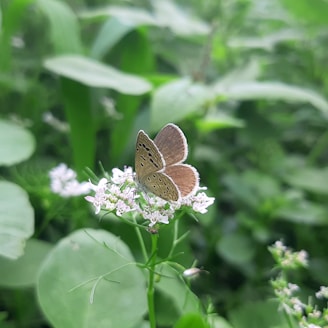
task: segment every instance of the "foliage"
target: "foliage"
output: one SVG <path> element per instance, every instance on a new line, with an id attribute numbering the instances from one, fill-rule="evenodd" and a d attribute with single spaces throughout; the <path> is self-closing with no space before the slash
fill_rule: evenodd
<path id="1" fill-rule="evenodd" d="M 143 254 L 133 228 L 110 216 L 97 221 L 83 197 L 63 198 L 51 193 L 48 175 L 50 169 L 62 162 L 76 170 L 80 180 L 94 179 L 85 168 L 93 170 L 98 176 L 116 167 L 133 164 L 135 139 L 138 129 L 153 133 L 169 122 L 177 123 L 187 135 L 190 153 L 187 160 L 200 171 L 201 182 L 216 199 L 215 205 L 195 221 L 185 214 L 179 221 L 179 234 L 184 237 L 176 248 L 177 261 L 184 268 L 193 266 L 194 260 L 205 270 L 195 279 L 186 282 L 181 276 L 181 268 L 164 267 L 156 289 L 156 313 L 160 327 L 191 327 L 191 322 L 201 327 L 287 327 L 275 302 L 268 301 L 274 296 L 269 283 L 273 262 L 266 247 L 281 238 L 292 247 L 306 250 L 312 259 L 308 271 L 295 272 L 293 281 L 303 290 L 319 290 L 319 285 L 327 285 L 327 162 L 328 77 L 327 66 L 327 3 L 320 0 L 282 1 L 228 0 L 188 1 L 182 0 L 126 1 L 3 0 L 0 4 L 0 162 L 1 166 L 0 197 L 0 327 L 94 327 L 115 327 L 121 319 L 120 327 L 148 327 L 145 294 L 145 278 L 140 267 L 128 265 L 115 275 L 106 276 L 117 264 L 138 263 Z M 159 257 L 165 259 L 170 252 L 175 227 L 171 224 L 161 230 L 158 246 Z M 186 312 L 183 301 L 186 294 L 177 291 L 185 291 L 191 304 Z M 142 236 L 150 248 L 150 234 L 145 230 Z M 119 249 L 118 253 L 111 252 L 107 245 Z M 99 276 L 104 278 L 94 286 Z"/>

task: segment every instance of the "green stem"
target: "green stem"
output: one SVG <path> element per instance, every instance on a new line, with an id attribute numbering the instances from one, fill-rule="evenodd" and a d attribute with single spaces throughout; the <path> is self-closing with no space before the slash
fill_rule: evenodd
<path id="1" fill-rule="evenodd" d="M 145 262 L 147 262 L 147 257 L 148 259 L 146 247 L 143 239 L 142 236 L 140 229 L 138 226 L 135 226 L 135 230 L 137 235 L 138 241 L 139 241 L 142 252 Z M 134 219 L 134 223 L 137 224 L 135 218 L 132 219 Z"/>
<path id="2" fill-rule="evenodd" d="M 150 328 L 156 328 L 155 306 L 154 305 L 154 289 L 155 269 L 157 257 L 157 247 L 158 235 L 156 234 L 152 234 L 151 236 L 152 238 L 152 242 L 151 255 L 149 266 L 149 277 L 147 294 L 148 306 L 149 316 Z"/>
<path id="3" fill-rule="evenodd" d="M 168 258 L 171 258 L 175 249 L 176 245 L 176 242 L 178 238 L 178 232 L 179 228 L 178 224 L 178 220 L 175 220 L 174 225 L 174 233 L 172 245 L 170 252 L 168 256 Z"/>
<path id="4" fill-rule="evenodd" d="M 287 313 L 285 309 L 282 310 L 284 311 L 282 311 L 284 315 L 287 322 L 289 328 L 293 328 L 295 327 L 292 320 L 291 315 Z M 282 272 L 281 270 L 281 277 L 285 280 L 287 281 L 288 279 L 287 275 L 287 271 L 286 271 L 282 268 L 281 267 Z"/>
<path id="5" fill-rule="evenodd" d="M 294 328 L 294 324 L 293 324 L 289 314 L 284 310 L 283 312 L 289 327 L 292 328 Z"/>

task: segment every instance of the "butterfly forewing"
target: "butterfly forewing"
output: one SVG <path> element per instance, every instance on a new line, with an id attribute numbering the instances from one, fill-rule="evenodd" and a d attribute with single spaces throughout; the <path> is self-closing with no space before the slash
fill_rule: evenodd
<path id="1" fill-rule="evenodd" d="M 164 173 L 172 179 L 180 192 L 182 198 L 195 192 L 198 188 L 199 184 L 199 176 L 197 170 L 193 167 L 189 165 L 185 164 L 180 164 L 176 165 L 165 167 Z"/>
<path id="2" fill-rule="evenodd" d="M 163 156 L 166 166 L 183 162 L 187 157 L 188 153 L 187 142 L 185 137 L 183 133 L 180 128 L 175 125 L 171 123 L 163 128 L 157 135 L 154 140 L 154 142 Z"/>
<path id="3" fill-rule="evenodd" d="M 156 172 L 155 172 L 144 177 L 141 181 L 142 185 L 144 185 L 149 191 L 165 200 L 172 201 L 177 201 L 180 197 L 180 193 L 177 187 L 170 177 L 162 173 Z"/>
<path id="4" fill-rule="evenodd" d="M 137 175 L 137 179 L 142 182 L 143 178 L 151 173 L 153 173 L 162 170 L 164 167 L 164 162 L 162 154 L 159 151 L 157 147 L 154 143 L 144 132 L 145 131 L 140 130 L 137 137 L 136 147 L 135 162 L 135 170 Z"/>

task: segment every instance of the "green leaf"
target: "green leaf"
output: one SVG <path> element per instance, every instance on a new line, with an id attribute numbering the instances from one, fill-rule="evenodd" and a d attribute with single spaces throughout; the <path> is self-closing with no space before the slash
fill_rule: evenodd
<path id="1" fill-rule="evenodd" d="M 210 328 L 210 326 L 205 322 L 204 317 L 197 313 L 190 313 L 181 317 L 178 322 L 174 325 L 174 328 Z"/>
<path id="2" fill-rule="evenodd" d="M 0 274 L 0 285 L 6 287 L 26 287 L 34 285 L 36 283 L 37 273 L 41 264 L 49 252 L 52 246 L 48 243 L 35 239 L 31 239 L 27 241 L 24 255 L 18 259 L 14 261 L 0 257 L 0 265 L 1 269 Z"/>
<path id="3" fill-rule="evenodd" d="M 32 134 L 27 130 L 13 123 L 4 120 L 0 120 L 0 165 L 4 165 L 8 166 L 16 164 L 23 161 L 27 159 L 31 156 L 35 149 L 35 140 Z"/>
<path id="4" fill-rule="evenodd" d="M 152 12 L 147 11 L 136 7 L 110 6 L 100 9 L 83 11 L 80 16 L 85 19 L 93 19 L 108 16 L 114 17 L 123 24 L 135 27 L 148 25 L 171 29 L 175 34 L 183 36 L 198 35 L 207 35 L 210 31 L 209 25 L 205 22 L 191 15 L 183 9 L 178 7 L 174 2 L 166 0 L 158 0 L 152 3 Z"/>
<path id="5" fill-rule="evenodd" d="M 215 314 L 210 314 L 209 316 L 208 314 L 208 319 L 211 328 L 233 328 L 232 325 L 229 324 L 227 320 L 222 317 L 219 316 Z"/>
<path id="6" fill-rule="evenodd" d="M 284 178 L 286 182 L 295 187 L 303 189 L 312 192 L 325 195 L 328 195 L 328 183 L 327 185 L 328 177 L 328 168 L 319 169 L 307 167 L 303 168 L 295 169 L 289 172 Z"/>
<path id="7" fill-rule="evenodd" d="M 164 125 L 170 122 L 177 122 L 196 112 L 201 110 L 202 107 L 211 96 L 207 87 L 201 84 L 197 84 L 186 78 L 174 81 L 164 85 L 157 89 L 154 93 L 151 106 L 151 131 L 157 131 Z"/>
<path id="8" fill-rule="evenodd" d="M 175 34 L 183 36 L 198 35 L 208 35 L 210 32 L 210 26 L 206 23 L 197 18 L 190 15 L 188 11 L 183 8 L 179 8 L 173 1 L 163 0 L 158 0 L 153 2 L 154 10 L 154 14 L 158 23 L 159 21 L 161 26 L 170 28 Z"/>
<path id="9" fill-rule="evenodd" d="M 131 136 L 133 135 L 133 144 L 135 140 L 135 134 L 132 134 L 138 111 L 142 106 L 142 102 L 145 100 L 143 96 L 130 96 L 119 94 L 116 99 L 116 106 L 122 115 L 122 119 L 117 121 L 112 127 L 110 139 L 110 156 L 113 162 L 118 164 L 125 165 L 130 158 L 131 153 L 130 153 L 128 148 L 131 143 Z M 115 57 L 119 58 L 120 66 L 123 70 L 137 74 L 142 74 L 153 70 L 155 61 L 153 52 L 150 45 L 148 34 L 141 30 L 135 30 L 130 33 L 126 37 L 115 49 Z"/>
<path id="10" fill-rule="evenodd" d="M 224 234 L 217 244 L 216 247 L 217 252 L 228 261 L 232 263 L 232 264 L 243 265 L 253 259 L 255 254 L 255 247 L 252 243 L 251 239 L 245 235 L 241 233 L 233 233 L 229 234 Z"/>
<path id="11" fill-rule="evenodd" d="M 47 69 L 57 74 L 74 80 L 91 87 L 95 87 L 110 88 L 125 94 L 138 95 L 146 93 L 151 89 L 151 84 L 144 79 L 130 74 L 123 73 L 116 69 L 86 57 L 80 56 L 66 55 L 68 56 L 59 56 L 46 60 L 44 64 Z"/>
<path id="12" fill-rule="evenodd" d="M 96 59 L 100 59 L 104 57 L 107 52 L 116 44 L 128 33 L 133 29 L 133 26 L 124 23 L 115 18 L 111 18 L 107 20 L 100 30 L 95 40 L 91 50 L 91 56 Z"/>
<path id="13" fill-rule="evenodd" d="M 253 48 L 264 49 L 268 51 L 272 51 L 276 45 L 283 42 L 304 40 L 305 36 L 298 30 L 289 28 L 284 28 L 273 33 L 259 36 L 249 37 L 242 37 L 232 38 L 228 42 L 229 47 L 242 48 Z"/>
<path id="14" fill-rule="evenodd" d="M 24 253 L 25 241 L 34 233 L 34 211 L 29 201 L 27 193 L 18 186 L 12 183 L 4 181 L 0 181 L 0 255 L 12 259 L 16 259 Z"/>
<path id="15" fill-rule="evenodd" d="M 190 290 L 182 278 L 181 274 L 174 269 L 169 265 L 164 263 L 158 267 L 157 271 L 160 275 L 160 279 L 155 286 L 157 291 L 165 295 L 170 301 L 170 305 L 174 307 L 177 312 L 179 316 L 189 313 L 199 313 L 200 309 L 199 301 L 195 295 Z"/>
<path id="16" fill-rule="evenodd" d="M 328 118 L 328 102 L 318 94 L 311 90 L 299 87 L 278 82 L 258 82 L 252 81 L 238 83 L 238 81 L 229 85 L 219 81 L 212 86 L 213 92 L 219 96 L 223 96 L 230 100 L 248 100 L 252 99 L 281 100 L 288 102 L 308 102 L 321 111 L 326 118 Z"/>
<path id="17" fill-rule="evenodd" d="M 96 134 L 94 121 L 93 119 L 89 88 L 74 81 L 63 78 L 61 80 L 66 114 L 70 129 L 70 138 L 73 150 L 73 155 L 75 167 L 78 172 L 80 172 L 87 167 L 93 169 L 95 160 L 96 149 Z"/>
<path id="18" fill-rule="evenodd" d="M 284 220 L 301 224 L 318 225 L 327 225 L 328 223 L 327 212 L 327 208 L 325 207 L 303 199 L 294 199 L 296 200 L 291 200 L 287 203 L 279 208 L 275 213 L 275 217 L 279 219 L 283 219 Z"/>
<path id="19" fill-rule="evenodd" d="M 108 232 L 101 230 L 86 229 L 77 231 L 60 241 L 49 254 L 48 258 L 44 262 L 40 270 L 37 288 L 39 303 L 46 317 L 53 327 L 68 328 L 92 327 L 103 328 L 114 327 L 131 328 L 141 321 L 147 310 L 145 287 L 145 277 L 136 264 L 127 246 L 117 237 Z"/>
<path id="20" fill-rule="evenodd" d="M 77 19 L 73 11 L 68 7 L 66 3 L 62 1 L 52 0 L 37 0 L 36 3 L 41 11 L 45 14 L 48 19 L 50 23 L 50 38 L 55 48 L 57 54 L 70 53 L 82 53 L 83 50 L 79 34 L 79 27 Z"/>
<path id="21" fill-rule="evenodd" d="M 246 302 L 238 308 L 233 309 L 229 314 L 229 318 L 231 323 L 234 328 L 243 328 L 247 327 L 258 328 L 285 328 L 289 327 L 286 322 L 283 315 L 282 311 L 279 311 L 278 304 L 276 301 L 262 301 L 260 302 Z"/>
<path id="22" fill-rule="evenodd" d="M 215 130 L 226 128 L 234 128 L 232 127 L 239 128 L 244 127 L 244 122 L 241 120 L 228 115 L 221 113 L 219 113 L 215 115 L 210 115 L 203 118 L 205 119 L 198 120 L 196 121 L 196 125 L 198 129 L 202 132 L 207 133 L 211 132 Z"/>
<path id="23" fill-rule="evenodd" d="M 103 8 L 91 10 L 85 10 L 81 12 L 79 16 L 84 19 L 97 19 L 109 16 L 115 17 L 119 21 L 123 24 L 129 26 L 134 27 L 146 25 L 159 25 L 155 17 L 149 12 L 145 10 L 135 7 L 112 6 L 108 6 Z"/>

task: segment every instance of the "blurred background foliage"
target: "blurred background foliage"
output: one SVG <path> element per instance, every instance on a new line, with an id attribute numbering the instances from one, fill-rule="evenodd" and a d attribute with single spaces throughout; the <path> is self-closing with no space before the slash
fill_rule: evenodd
<path id="1" fill-rule="evenodd" d="M 327 164 L 328 73 L 326 45 L 328 41 L 328 3 L 323 0 L 223 0 L 138 1 L 80 0 L 1 0 L 0 69 L 1 147 L 8 147 L 1 154 L 2 198 L 9 199 L 5 179 L 22 187 L 33 207 L 34 240 L 47 242 L 47 247 L 79 228 L 102 227 L 114 233 L 127 243 L 138 259 L 139 251 L 133 230 L 114 220 L 99 221 L 92 217 L 84 199 L 60 199 L 49 192 L 48 170 L 62 161 L 79 172 L 80 178 L 86 180 L 85 166 L 101 175 L 100 161 L 106 170 L 133 164 L 135 137 L 138 130 L 143 129 L 152 134 L 169 122 L 177 123 L 187 135 L 190 151 L 188 162 L 199 169 L 201 182 L 216 199 L 215 205 L 196 222 L 187 217 L 181 220 L 181 231 L 191 231 L 181 247 L 183 255 L 176 260 L 189 267 L 196 257 L 198 265 L 208 271 L 192 283 L 192 289 L 212 311 L 228 319 L 234 327 L 257 327 L 251 319 L 265 313 L 272 319 L 258 327 L 266 327 L 276 316 L 270 305 L 264 310 L 262 301 L 272 297 L 268 282 L 272 273 L 273 262 L 266 247 L 282 238 L 290 247 L 307 250 L 312 258 L 310 269 L 295 276 L 295 281 L 307 291 L 328 284 L 327 272 L 328 176 Z M 22 281 L 26 268 L 20 263 L 21 276 L 10 283 L 1 273 L 0 314 L 1 327 L 47 327 L 33 294 L 36 272 L 31 273 L 31 281 Z M 170 225 L 160 232 L 160 252 L 165 256 L 172 232 Z M 22 142 L 10 144 L 17 135 L 9 128 L 13 124 L 23 130 Z M 38 266 L 47 252 L 42 248 L 31 260 Z M 170 326 L 166 319 L 164 310 L 161 326 Z M 33 232 L 26 228 L 25 241 Z"/>

